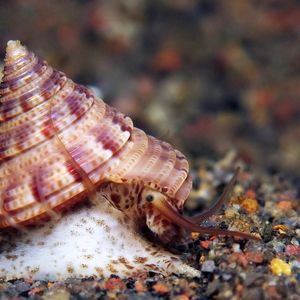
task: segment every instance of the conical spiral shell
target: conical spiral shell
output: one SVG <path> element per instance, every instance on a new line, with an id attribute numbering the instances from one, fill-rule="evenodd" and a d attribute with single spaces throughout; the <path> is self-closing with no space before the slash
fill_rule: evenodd
<path id="1" fill-rule="evenodd" d="M 167 195 L 176 207 L 181 208 L 191 189 L 191 182 L 188 172 L 188 164 L 184 156 L 168 144 L 146 134 L 133 126 L 131 119 L 106 104 L 88 89 L 71 81 L 61 72 L 55 70 L 28 50 L 17 41 L 10 41 L 7 46 L 3 78 L 0 87 L 0 208 L 0 228 L 32 223 L 72 205 L 86 197 L 90 191 L 105 182 L 125 182 L 138 181 Z"/>

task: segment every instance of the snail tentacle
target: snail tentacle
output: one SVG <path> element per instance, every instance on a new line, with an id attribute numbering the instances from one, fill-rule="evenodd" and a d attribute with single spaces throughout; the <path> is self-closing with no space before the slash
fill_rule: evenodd
<path id="1" fill-rule="evenodd" d="M 237 167 L 233 176 L 230 181 L 226 186 L 218 200 L 207 210 L 202 213 L 196 215 L 188 218 L 190 221 L 196 223 L 201 223 L 206 220 L 213 215 L 216 214 L 227 201 L 231 192 L 232 192 L 235 183 L 237 179 L 239 173 L 240 167 Z"/>
<path id="2" fill-rule="evenodd" d="M 241 232 L 235 231 L 224 230 L 213 228 L 209 228 L 201 226 L 192 222 L 188 219 L 179 213 L 167 200 L 165 196 L 157 192 L 152 192 L 151 203 L 154 207 L 158 209 L 162 214 L 174 223 L 179 226 L 183 227 L 183 228 L 193 232 L 197 232 L 202 234 L 221 235 L 232 236 L 261 241 L 260 238 L 253 235 Z"/>

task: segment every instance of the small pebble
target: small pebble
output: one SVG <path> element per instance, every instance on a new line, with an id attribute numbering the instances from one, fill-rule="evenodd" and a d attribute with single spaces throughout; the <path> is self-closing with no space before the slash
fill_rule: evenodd
<path id="1" fill-rule="evenodd" d="M 291 264 L 284 261 L 278 258 L 274 258 L 270 263 L 270 265 L 269 265 L 272 272 L 274 274 L 279 276 L 284 275 L 290 276 L 291 274 Z"/>
<path id="2" fill-rule="evenodd" d="M 241 244 L 234 243 L 232 246 L 233 252 L 241 252 L 240 245 Z"/>
<path id="3" fill-rule="evenodd" d="M 281 296 L 278 292 L 276 288 L 276 286 L 270 285 L 266 288 L 266 291 L 268 295 L 269 298 L 272 299 L 277 299 L 279 300 L 283 298 Z"/>
<path id="4" fill-rule="evenodd" d="M 145 293 L 147 290 L 146 286 L 144 285 L 143 281 L 139 280 L 138 279 L 135 283 L 135 286 L 134 284 L 136 292 L 142 294 L 140 293 Z"/>
<path id="5" fill-rule="evenodd" d="M 15 285 L 15 288 L 18 293 L 22 293 L 28 291 L 30 289 L 30 285 L 24 282 L 19 282 L 19 283 Z"/>
<path id="6" fill-rule="evenodd" d="M 293 271 L 294 269 L 298 269 L 297 271 L 295 270 L 295 271 L 300 274 L 300 261 L 294 260 L 292 263 L 292 267 Z"/>
<path id="7" fill-rule="evenodd" d="M 68 291 L 64 289 L 58 289 L 60 290 L 52 291 L 51 291 L 47 293 L 43 296 L 43 300 L 68 300 L 70 299 L 70 295 Z"/>
<path id="8" fill-rule="evenodd" d="M 300 248 L 299 246 L 295 246 L 295 245 L 294 245 L 291 244 L 287 245 L 285 249 L 285 253 L 289 256 L 300 256 Z"/>
<path id="9" fill-rule="evenodd" d="M 210 240 L 205 240 L 200 242 L 202 248 L 207 249 L 209 249 L 211 242 Z"/>
<path id="10" fill-rule="evenodd" d="M 187 295 L 183 294 L 184 295 L 179 295 L 173 298 L 173 300 L 189 300 L 189 297 Z"/>
<path id="11" fill-rule="evenodd" d="M 278 253 L 283 252 L 285 248 L 285 244 L 283 242 L 275 241 L 272 243 L 273 245 L 274 250 Z"/>
<path id="12" fill-rule="evenodd" d="M 208 297 L 215 293 L 218 289 L 220 285 L 220 282 L 218 278 L 216 278 L 211 282 L 209 283 L 206 291 L 206 294 Z"/>
<path id="13" fill-rule="evenodd" d="M 246 252 L 245 255 L 246 259 L 249 261 L 259 264 L 263 262 L 263 253 L 261 252 Z"/>
<path id="14" fill-rule="evenodd" d="M 279 234 L 286 234 L 287 230 L 288 232 L 288 227 L 286 225 L 282 224 L 278 224 L 278 225 L 273 226 L 273 230 L 277 231 Z"/>
<path id="15" fill-rule="evenodd" d="M 201 271 L 204 272 L 212 273 L 216 269 L 215 262 L 212 260 L 208 260 L 206 261 L 202 264 Z"/>
<path id="16" fill-rule="evenodd" d="M 232 278 L 232 274 L 228 273 L 226 273 L 222 275 L 222 279 L 225 281 L 227 281 L 231 279 Z"/>
<path id="17" fill-rule="evenodd" d="M 299 240 L 298 239 L 294 237 L 293 239 L 292 237 L 291 244 L 293 244 L 295 246 L 299 246 Z"/>
<path id="18" fill-rule="evenodd" d="M 238 210 L 236 208 L 232 207 L 229 208 L 225 210 L 225 214 L 226 218 L 233 218 L 239 215 Z"/>
<path id="19" fill-rule="evenodd" d="M 247 268 L 248 262 L 248 261 L 246 257 L 243 253 L 239 252 L 241 253 L 235 252 L 237 253 L 233 253 L 228 257 L 228 261 L 232 264 L 229 265 L 236 263 L 236 262 L 240 265 L 245 268 L 246 266 Z M 236 266 L 232 265 L 234 269 L 234 267 Z"/>

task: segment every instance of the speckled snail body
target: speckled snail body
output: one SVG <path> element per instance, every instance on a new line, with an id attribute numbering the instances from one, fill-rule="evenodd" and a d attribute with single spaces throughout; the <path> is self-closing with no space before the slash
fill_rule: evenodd
<path id="1" fill-rule="evenodd" d="M 222 196 L 220 201 L 209 212 L 193 218 L 184 217 L 181 212 L 191 189 L 191 181 L 187 159 L 178 151 L 174 149 L 168 144 L 146 134 L 133 126 L 132 120 L 106 104 L 86 88 L 73 82 L 62 73 L 51 68 L 46 62 L 39 59 L 17 41 L 10 41 L 7 46 L 3 77 L 0 89 L 0 197 L 0 229 L 13 227 L 21 230 L 28 225 L 39 223 L 41 220 L 56 219 L 61 212 L 90 197 L 96 203 L 107 201 L 133 221 L 135 228 L 146 227 L 161 243 L 167 243 L 179 237 L 181 229 L 203 233 L 230 235 L 251 238 L 248 234 L 203 227 L 197 224 L 217 209 L 226 197 L 228 191 Z"/>

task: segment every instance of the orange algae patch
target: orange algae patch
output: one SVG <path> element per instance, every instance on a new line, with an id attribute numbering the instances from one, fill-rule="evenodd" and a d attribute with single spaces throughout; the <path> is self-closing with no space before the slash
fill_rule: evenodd
<path id="1" fill-rule="evenodd" d="M 135 283 L 135 289 L 137 293 L 144 293 L 148 290 L 147 289 L 143 282 L 139 280 L 138 279 Z"/>
<path id="2" fill-rule="evenodd" d="M 126 286 L 123 280 L 119 278 L 109 278 L 105 283 L 105 289 L 110 290 L 116 290 L 120 291 L 124 289 L 125 289 Z"/>
<path id="3" fill-rule="evenodd" d="M 279 202 L 276 205 L 280 210 L 285 211 L 291 210 L 293 208 L 293 204 L 292 201 L 287 200 L 283 200 Z"/>
<path id="4" fill-rule="evenodd" d="M 166 294 L 170 292 L 170 290 L 164 283 L 158 282 L 153 286 L 153 290 L 157 293 L 160 294 Z"/>
<path id="5" fill-rule="evenodd" d="M 250 198 L 255 199 L 256 197 L 256 192 L 254 190 L 250 189 L 245 192 L 245 196 L 246 198 Z"/>
<path id="6" fill-rule="evenodd" d="M 257 211 L 258 205 L 257 200 L 253 198 L 247 198 L 243 199 L 243 200 L 241 204 L 241 207 L 245 209 L 246 211 L 247 209 L 247 212 L 251 213 L 255 213 Z"/>
<path id="7" fill-rule="evenodd" d="M 201 241 L 200 243 L 202 247 L 202 248 L 207 249 L 209 249 L 211 242 L 210 240 L 203 240 L 205 241 Z"/>

